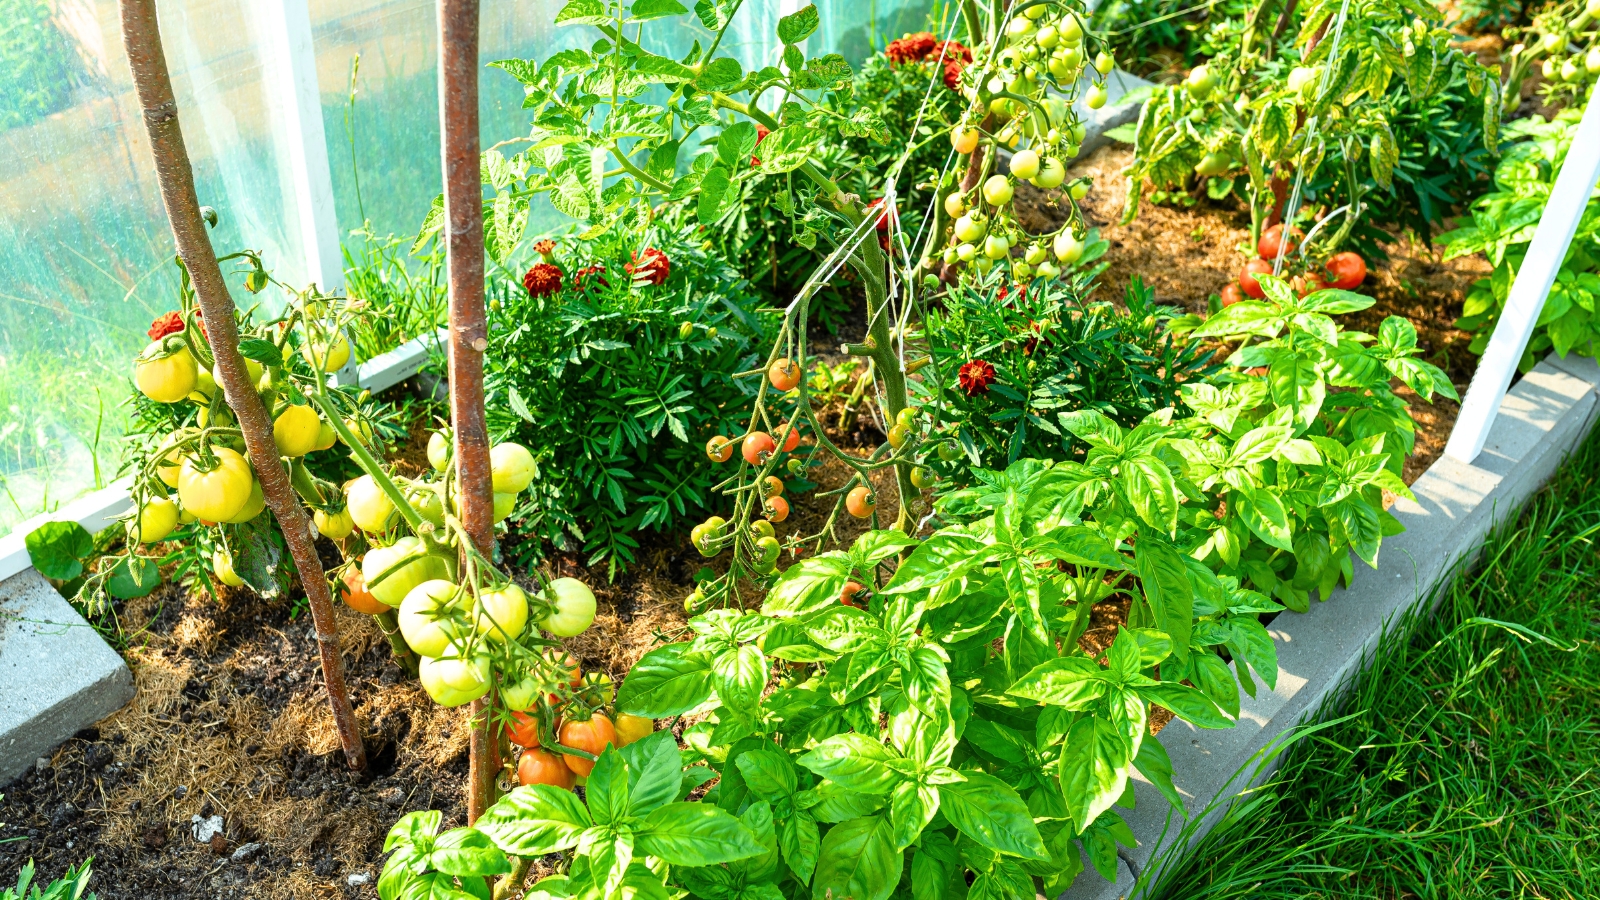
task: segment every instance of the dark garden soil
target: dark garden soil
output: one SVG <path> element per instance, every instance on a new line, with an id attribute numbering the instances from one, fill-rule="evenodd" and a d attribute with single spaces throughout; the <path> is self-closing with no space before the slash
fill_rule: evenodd
<path id="1" fill-rule="evenodd" d="M 337 605 L 350 693 L 367 738 L 370 770 L 356 775 L 346 770 L 327 708 L 308 614 L 291 615 L 292 602 L 263 600 L 246 590 L 225 590 L 220 598 L 168 584 L 145 599 L 123 603 L 117 611 L 138 693 L 129 706 L 69 741 L 0 796 L 0 883 L 32 857 L 47 878 L 88 857 L 95 859 L 93 889 L 101 898 L 374 898 L 383 840 L 390 826 L 407 810 L 440 809 L 447 827 L 463 824 L 467 744 L 466 711 L 439 708 L 390 661 L 390 650 L 370 618 Z M 1134 224 L 1118 226 L 1128 148 L 1113 144 L 1078 166 L 1097 180 L 1084 208 L 1111 245 L 1103 295 L 1119 299 L 1132 277 L 1141 276 L 1162 302 L 1200 312 L 1243 262 L 1235 248 L 1248 230 L 1243 212 L 1203 201 L 1189 210 L 1145 205 Z M 558 554 L 546 562 L 551 575 L 575 575 L 596 588 L 600 610 L 593 629 L 566 644 L 587 671 L 604 671 L 618 681 L 647 649 L 684 634 L 684 603 L 703 564 L 720 573 L 727 558 L 705 561 L 678 535 L 645 535 L 636 564 L 609 584 L 603 570 L 588 571 L 577 556 Z M 1415 322 L 1426 354 L 1464 390 L 1475 365 L 1464 334 L 1451 326 L 1471 281 L 1487 272 L 1481 260 L 1442 262 L 1428 249 L 1398 240 L 1364 287 L 1379 300 L 1371 310 L 1347 318 L 1348 326 L 1372 332 L 1385 315 L 1400 314 Z M 792 497 L 793 509 L 779 536 L 817 533 L 825 526 L 836 498 L 817 495 L 844 484 L 850 470 L 832 460 L 814 471 L 820 490 Z M 1456 403 L 1411 404 L 1418 423 L 1417 455 L 1405 468 L 1409 483 L 1438 455 L 1456 415 Z M 870 392 L 847 429 L 830 435 L 838 444 L 862 453 L 885 439 L 871 411 Z M 1125 600 L 1099 603 L 1083 645 L 1095 652 L 1106 647 L 1124 616 Z M 1029 231 L 1048 231 L 1061 214 L 1040 192 L 1023 189 L 1016 203 Z M 425 424 L 420 420 L 394 459 L 408 473 L 424 466 Z M 897 513 L 889 471 L 875 472 L 880 522 L 893 523 Z M 813 334 L 813 352 L 834 350 L 841 339 L 859 339 L 860 322 L 847 322 L 840 335 Z M 849 543 L 869 525 L 841 514 L 833 525 L 839 541 Z M 196 828 L 209 822 L 221 827 L 206 843 L 196 839 Z M 835 402 L 823 419 L 836 424 L 843 404 Z M 760 593 L 746 583 L 743 599 L 753 605 Z"/>

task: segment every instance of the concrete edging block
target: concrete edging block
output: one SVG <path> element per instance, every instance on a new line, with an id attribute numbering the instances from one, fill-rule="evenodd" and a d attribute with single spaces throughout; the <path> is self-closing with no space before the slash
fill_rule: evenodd
<path id="1" fill-rule="evenodd" d="M 39 573 L 31 568 L 0 582 L 0 683 L 6 686 L 0 693 L 0 786 L 10 783 L 76 732 L 112 713 L 132 699 L 134 692 L 132 674 L 123 660 Z"/>
<path id="2" fill-rule="evenodd" d="M 1550 357 L 1519 381 L 1506 396 L 1482 455 L 1471 465 L 1443 456 L 1411 486 L 1417 501 L 1399 499 L 1390 510 L 1408 527 L 1404 533 L 1385 540 L 1376 571 L 1358 563 L 1354 583 L 1303 614 L 1283 613 L 1268 626 L 1278 648 L 1280 675 L 1275 691 L 1258 690 L 1257 698 L 1242 697 L 1240 718 L 1234 728 L 1207 732 L 1176 719 L 1157 736 L 1172 758 L 1177 787 L 1190 817 L 1248 786 L 1240 775 L 1263 748 L 1340 694 L 1371 657 L 1389 624 L 1432 596 L 1435 587 L 1461 564 L 1473 562 L 1484 538 L 1494 526 L 1515 515 L 1589 433 L 1600 410 L 1600 368 L 1592 359 Z M 1107 900 L 1143 897 L 1143 877 L 1159 851 L 1158 865 L 1170 866 L 1182 857 L 1176 845 L 1184 821 L 1176 815 L 1168 826 L 1169 805 L 1154 787 L 1134 773 L 1135 810 L 1120 810 L 1140 845 L 1123 851 L 1115 884 L 1086 870 L 1060 900 Z M 1228 806 L 1224 801 L 1203 818 L 1189 839 L 1191 846 L 1217 823 Z M 1261 769 L 1263 778 L 1276 767 L 1275 762 Z"/>

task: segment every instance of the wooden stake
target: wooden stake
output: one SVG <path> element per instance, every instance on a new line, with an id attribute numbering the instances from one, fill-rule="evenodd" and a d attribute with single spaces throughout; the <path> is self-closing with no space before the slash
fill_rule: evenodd
<path id="1" fill-rule="evenodd" d="M 365 767 L 365 752 L 346 689 L 337 629 L 326 576 L 315 549 L 309 519 L 296 497 L 273 438 L 273 425 L 239 354 L 235 309 L 203 221 L 164 55 L 154 0 L 120 0 L 124 41 L 151 146 L 163 200 L 179 253 L 193 281 L 226 398 L 240 425 L 250 458 L 266 500 L 277 519 L 306 593 L 313 619 L 330 706 L 349 767 L 358 770 Z"/>

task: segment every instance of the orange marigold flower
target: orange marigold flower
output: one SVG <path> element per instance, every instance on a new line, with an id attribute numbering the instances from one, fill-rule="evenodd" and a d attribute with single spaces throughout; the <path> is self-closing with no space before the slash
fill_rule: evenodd
<path id="1" fill-rule="evenodd" d="M 937 37 L 928 32 L 910 33 L 901 38 L 890 42 L 883 53 L 891 63 L 898 65 L 913 62 L 919 62 L 928 58 L 938 45 Z"/>
<path id="2" fill-rule="evenodd" d="M 180 313 L 176 311 L 170 311 L 162 315 L 153 321 L 147 333 L 152 341 L 161 339 L 168 335 L 182 331 L 185 326 Z"/>
<path id="3" fill-rule="evenodd" d="M 668 279 L 670 272 L 670 261 L 664 252 L 651 246 L 645 250 L 642 256 L 637 253 L 633 254 L 633 262 L 624 267 L 636 283 L 644 283 L 659 287 Z"/>
<path id="4" fill-rule="evenodd" d="M 523 279 L 523 285 L 532 298 L 541 298 L 556 293 L 561 289 L 562 279 L 562 272 L 556 265 L 546 262 L 536 264 L 528 270 Z"/>
<path id="5" fill-rule="evenodd" d="M 975 396 L 987 393 L 990 385 L 994 382 L 996 375 L 994 367 L 986 361 L 979 359 L 970 361 L 961 366 L 958 372 L 958 381 L 961 388 L 970 396 Z"/>
<path id="6" fill-rule="evenodd" d="M 554 241 L 549 239 L 543 239 L 533 244 L 533 249 L 543 257 L 546 262 L 550 262 L 555 246 Z"/>
<path id="7" fill-rule="evenodd" d="M 605 267 L 603 263 L 596 264 L 577 270 L 573 276 L 573 284 L 576 289 L 584 289 L 585 282 L 590 276 L 594 277 L 601 287 L 609 287 L 609 282 L 604 276 Z"/>

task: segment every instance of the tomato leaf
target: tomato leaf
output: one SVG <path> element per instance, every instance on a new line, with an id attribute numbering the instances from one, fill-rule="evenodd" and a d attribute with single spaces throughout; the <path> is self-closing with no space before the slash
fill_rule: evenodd
<path id="1" fill-rule="evenodd" d="M 278 347 L 272 341 L 260 338 L 248 338 L 240 341 L 238 346 L 241 354 L 247 359 L 255 361 L 269 367 L 281 367 L 284 363 L 284 358 Z"/>
<path id="2" fill-rule="evenodd" d="M 475 826 L 507 854 L 517 856 L 538 856 L 576 846 L 583 831 L 593 824 L 586 807 L 572 792 L 550 785 L 539 784 L 513 789 L 482 814 Z"/>
<path id="3" fill-rule="evenodd" d="M 1030 859 L 1046 860 L 1050 858 L 1027 805 L 1011 786 L 994 776 L 979 772 L 963 772 L 965 781 L 939 785 L 938 791 L 942 802 L 939 809 L 962 834 L 993 850 Z"/>
<path id="4" fill-rule="evenodd" d="M 25 542 L 33 567 L 47 578 L 58 580 L 71 580 L 84 572 L 83 559 L 93 551 L 93 539 L 89 532 L 76 522 L 55 521 L 45 523 L 27 535 Z"/>
<path id="5" fill-rule="evenodd" d="M 780 41 L 787 45 L 795 45 L 804 40 L 817 30 L 820 24 L 820 17 L 816 6 L 812 4 L 781 18 L 778 23 L 776 32 Z"/>
<path id="6" fill-rule="evenodd" d="M 712 695 L 712 658 L 709 654 L 692 652 L 686 642 L 663 646 L 647 653 L 629 672 L 618 692 L 617 703 L 619 712 L 653 718 L 664 718 L 684 714 L 708 702 Z"/>
<path id="7" fill-rule="evenodd" d="M 672 865 L 698 866 L 713 865 L 757 855 L 765 850 L 745 826 L 724 810 L 706 803 L 676 802 L 658 808 L 638 822 L 635 832 L 636 847 L 641 855 L 655 856 Z"/>

